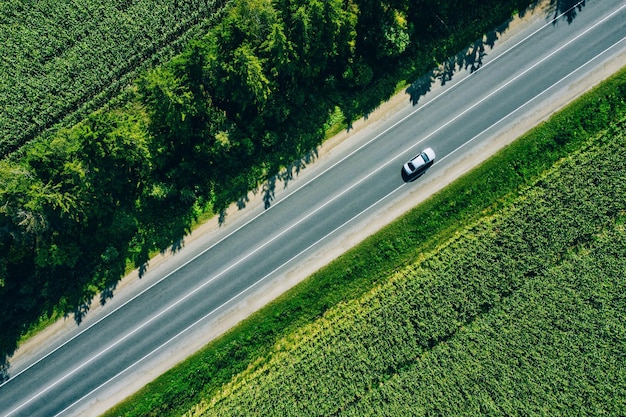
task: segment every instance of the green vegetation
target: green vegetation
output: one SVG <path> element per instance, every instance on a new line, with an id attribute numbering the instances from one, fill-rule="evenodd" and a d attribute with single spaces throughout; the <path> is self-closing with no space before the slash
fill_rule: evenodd
<path id="1" fill-rule="evenodd" d="M 107 416 L 179 415 L 190 408 L 210 415 L 213 405 L 225 415 L 236 415 L 239 410 L 302 415 L 341 412 L 358 415 L 406 415 L 406 409 L 454 415 L 456 410 L 500 414 L 530 413 L 565 414 L 570 407 L 619 415 L 624 413 L 624 355 L 624 301 L 626 196 L 623 191 L 626 175 L 623 161 L 626 154 L 626 68 L 470 173 L 243 322 L 184 363 L 157 379 L 129 400 L 110 411 Z M 417 246 L 411 236 L 425 237 Z"/>
<path id="2" fill-rule="evenodd" d="M 439 344 L 371 391 L 340 415 L 458 415 L 462 414 L 485 415 L 571 415 L 572 410 L 581 415 L 623 415 L 626 411 L 626 373 L 623 366 L 626 354 L 625 323 L 626 300 L 623 291 L 626 268 L 625 258 L 626 235 L 623 216 L 614 227 L 600 232 L 587 244 L 575 246 L 555 265 L 544 271 L 540 276 L 527 279 L 520 288 L 491 311 L 459 329 L 448 341 Z"/>
<path id="3" fill-rule="evenodd" d="M 15 62 L 19 78 L 0 72 L 0 83 L 10 101 L 9 115 L 16 114 L 15 122 L 0 121 L 3 143 L 16 147 L 35 134 L 35 139 L 0 164 L 0 355 L 13 353 L 18 339 L 43 317 L 72 314 L 79 322 L 98 291 L 104 304 L 129 264 L 144 269 L 151 253 L 177 246 L 203 211 L 219 214 L 234 200 L 245 204 L 247 193 L 291 164 L 303 164 L 325 137 L 325 124 L 343 114 L 346 125 L 394 93 L 400 80 L 412 80 L 509 18 L 513 10 L 523 10 L 531 0 L 440 2 L 350 0 L 310 1 L 233 0 L 227 3 L 214 27 L 203 17 L 214 3 L 175 2 L 175 13 L 159 2 L 85 3 L 82 8 L 66 2 L 27 4 L 14 1 L 0 5 L 0 22 L 10 35 L 7 61 Z M 179 56 L 145 73 L 140 70 L 154 57 L 157 62 L 179 48 L 169 41 L 186 37 L 183 27 L 207 29 L 206 35 L 189 42 Z M 498 30 L 472 46 L 474 52 L 498 38 Z M 469 65 L 470 54 L 463 54 L 445 68 Z M 112 96 L 136 76 L 136 82 L 120 96 Z M 60 121 L 58 128 L 36 137 L 37 132 Z M 88 110 L 104 102 L 110 104 L 87 115 Z M 253 162 L 242 171 L 241 160 Z M 133 19 L 141 29 L 127 27 Z M 433 77 L 445 81 L 448 72 Z M 37 100 L 24 100 L 23 93 Z M 268 189 L 268 205 L 273 191 Z"/>
<path id="4" fill-rule="evenodd" d="M 52 0 L 38 1 L 4 0 L 0 5 L 0 40 L 2 58 L 0 64 L 0 152 L 2 158 L 53 125 L 71 126 L 91 112 L 109 101 L 151 65 L 169 60 L 174 54 L 179 53 L 190 39 L 205 33 L 223 2 L 210 0 L 146 1 L 111 0 L 103 1 L 79 0 Z"/>

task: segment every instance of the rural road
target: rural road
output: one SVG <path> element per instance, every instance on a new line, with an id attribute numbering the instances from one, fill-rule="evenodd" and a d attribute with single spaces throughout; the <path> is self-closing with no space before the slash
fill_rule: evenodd
<path id="1" fill-rule="evenodd" d="M 486 47 L 482 68 L 472 73 L 462 68 L 443 86 L 437 83 L 413 105 L 408 94 L 397 96 L 393 105 L 387 105 L 322 148 L 318 159 L 286 184 L 278 183 L 270 208 L 265 211 L 260 195 L 252 196 L 247 209 L 229 214 L 224 225 L 188 239 L 183 249 L 153 265 L 141 279 L 128 280 L 105 306 L 93 309 L 78 327 L 70 319 L 21 348 L 11 361 L 10 379 L 0 386 L 0 416 L 74 416 L 97 415 L 136 390 L 277 295 L 475 165 L 593 85 L 626 64 L 626 0 L 588 1 L 570 24 L 564 18 L 552 23 L 553 13 L 537 10 L 499 38 L 493 49 Z M 412 183 L 404 183 L 399 172 L 404 162 L 428 145 L 437 152 L 437 161 L 426 174 Z"/>

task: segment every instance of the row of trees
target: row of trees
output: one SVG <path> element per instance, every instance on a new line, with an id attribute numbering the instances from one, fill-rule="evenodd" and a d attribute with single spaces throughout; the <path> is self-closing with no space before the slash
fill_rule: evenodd
<path id="1" fill-rule="evenodd" d="M 0 210 L 0 295 L 2 309 L 0 350 L 11 354 L 20 335 L 44 313 L 51 314 L 55 308 L 66 313 L 74 311 L 79 322 L 89 301 L 100 289 L 113 288 L 124 272 L 132 244 L 141 238 L 142 208 L 137 206 L 139 195 L 144 192 L 150 166 L 145 123 L 124 112 L 118 111 L 94 114 L 71 130 L 63 131 L 49 143 L 37 143 L 19 163 L 0 161 L 0 188 L 2 203 Z"/>
<path id="2" fill-rule="evenodd" d="M 363 63 L 365 59 L 358 51 L 357 25 L 364 14 L 362 7 L 351 1 L 331 0 L 269 2 L 265 0 L 235 1 L 232 11 L 216 29 L 202 39 L 192 42 L 187 51 L 169 65 L 152 72 L 140 82 L 139 88 L 150 112 L 154 137 L 160 144 L 156 170 L 163 181 L 175 187 L 177 193 L 194 192 L 200 177 L 201 194 L 214 193 L 218 210 L 256 185 L 263 173 L 276 173 L 280 168 L 320 144 L 323 137 L 322 127 L 332 109 L 346 90 L 368 85 L 373 78 L 371 67 Z M 405 19 L 388 4 L 381 21 L 408 37 Z M 386 44 L 387 54 L 398 55 L 402 50 Z M 366 50 L 382 51 L 381 47 L 368 44 Z M 251 175 L 241 176 L 241 171 L 252 169 Z M 219 166 L 207 162 L 219 161 Z"/>
<path id="3" fill-rule="evenodd" d="M 144 267 L 151 252 L 176 244 L 185 235 L 198 212 L 207 209 L 219 212 L 295 159 L 300 158 L 321 143 L 328 114 L 339 107 L 349 122 L 356 115 L 365 113 L 394 91 L 400 67 L 419 71 L 432 65 L 434 57 L 448 55 L 448 48 L 458 48 L 527 4 L 528 0 L 463 2 L 452 0 L 434 2 L 351 0 L 233 0 L 220 23 L 205 36 L 192 42 L 180 56 L 142 76 L 129 91 L 127 104 L 93 113 L 82 122 L 55 135 L 51 140 L 33 142 L 24 150 L 22 159 L 0 161 L 0 322 L 0 354 L 11 354 L 20 335 L 44 314 L 54 310 L 74 314 L 79 322 L 94 295 L 102 290 L 104 303 L 129 263 Z M 447 39 L 446 47 L 439 47 L 439 39 Z M 416 56 L 428 57 L 423 64 Z M 406 64 L 417 58 L 418 64 Z"/>

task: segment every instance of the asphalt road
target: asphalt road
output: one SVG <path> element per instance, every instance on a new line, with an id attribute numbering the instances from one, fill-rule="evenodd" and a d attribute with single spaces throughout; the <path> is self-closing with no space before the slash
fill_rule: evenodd
<path id="1" fill-rule="evenodd" d="M 281 184 L 269 209 L 253 205 L 212 234 L 197 240 L 113 298 L 105 307 L 89 315 L 81 325 L 48 342 L 45 347 L 11 364 L 9 380 L 0 386 L 0 416 L 27 416 L 90 415 L 131 392 L 210 338 L 209 333 L 225 323 L 229 314 L 252 305 L 295 275 L 303 274 L 322 257 L 343 251 L 347 236 L 356 234 L 382 219 L 397 204 L 413 203 L 425 197 L 427 185 L 439 178 L 446 178 L 468 155 L 492 152 L 498 136 L 544 109 L 576 85 L 595 74 L 611 60 L 624 60 L 626 48 L 626 1 L 588 1 L 571 23 L 561 19 L 554 25 L 546 16 L 532 21 L 492 49 L 487 48 L 481 69 L 471 74 L 463 69 L 443 87 L 436 86 L 415 105 L 402 106 L 396 113 L 350 137 L 305 170 L 283 190 Z M 437 160 L 427 173 L 412 183 L 404 183 L 399 172 L 404 162 L 428 145 L 437 152 Z"/>

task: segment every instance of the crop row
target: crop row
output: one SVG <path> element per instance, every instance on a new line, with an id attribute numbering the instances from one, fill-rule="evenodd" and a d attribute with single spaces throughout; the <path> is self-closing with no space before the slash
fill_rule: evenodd
<path id="1" fill-rule="evenodd" d="M 626 133 L 623 125 L 606 135 L 589 142 L 589 148 L 562 160 L 498 214 L 479 220 L 419 262 L 395 274 L 390 281 L 361 298 L 332 309 L 321 319 L 277 343 L 272 353 L 232 380 L 215 398 L 195 408 L 192 415 L 301 415 L 402 415 L 401 410 L 429 410 L 424 414 L 466 410 L 470 413 L 489 411 L 498 414 L 560 413 L 565 407 L 583 404 L 590 413 L 621 406 L 606 400 L 624 388 L 624 374 L 610 365 L 624 358 L 623 308 L 624 246 L 624 225 L 626 202 L 623 186 L 626 181 Z M 385 385 L 396 384 L 407 392 L 423 389 L 424 396 L 413 398 L 401 396 L 387 406 L 377 400 L 393 398 Z M 421 377 L 425 387 L 410 388 L 412 372 L 427 372 L 442 367 L 443 376 Z M 518 367 L 530 373 L 535 359 L 545 374 L 532 379 L 515 380 L 514 370 Z M 506 347 L 490 364 L 480 360 L 482 354 Z M 577 359 L 597 359 L 597 364 L 584 363 L 590 372 L 575 368 Z M 491 343 L 484 333 L 510 332 Z M 618 384 L 594 385 L 595 378 L 610 378 Z M 526 316 L 525 311 L 545 299 L 545 306 Z M 577 281 L 577 264 L 583 264 L 584 281 Z M 498 410 L 496 400 L 502 397 L 511 399 Z M 536 395 L 537 402 L 525 402 L 525 395 Z M 604 328 L 595 328 L 602 319 L 610 319 Z M 515 384 L 498 386 L 499 379 Z M 461 369 L 450 367 L 457 360 Z M 479 338 L 465 344 L 464 338 Z M 623 312 L 613 318 L 611 311 Z M 586 329 L 595 329 L 590 337 Z M 530 345 L 536 350 L 523 351 Z"/>
<path id="2" fill-rule="evenodd" d="M 212 17 L 222 4 L 221 0 L 180 0 L 176 1 L 158 0 L 108 0 L 103 2 L 88 0 L 46 0 L 34 2 L 11 0 L 0 5 L 0 116 L 0 156 L 4 157 L 46 129 L 62 121 L 80 108 L 80 114 L 65 123 L 73 124 L 90 111 L 108 101 L 136 78 L 138 71 L 153 63 L 165 61 L 181 49 L 190 37 L 199 35 L 209 27 Z"/>
<path id="3" fill-rule="evenodd" d="M 462 329 L 446 343 L 442 343 L 380 385 L 371 389 L 363 398 L 339 414 L 348 416 L 459 415 L 568 415 L 575 409 L 578 415 L 623 415 L 626 411 L 626 373 L 623 366 L 626 349 L 626 300 L 623 291 L 626 268 L 626 230 L 623 223 L 612 230 L 608 230 L 584 248 L 583 253 L 569 252 L 559 264 L 550 268 L 536 278 L 525 281 L 520 289 L 491 312 Z"/>

